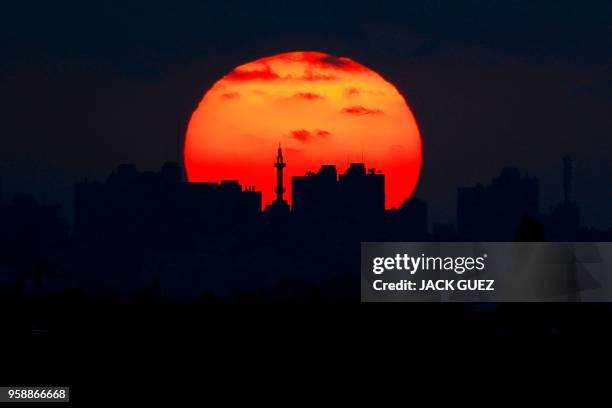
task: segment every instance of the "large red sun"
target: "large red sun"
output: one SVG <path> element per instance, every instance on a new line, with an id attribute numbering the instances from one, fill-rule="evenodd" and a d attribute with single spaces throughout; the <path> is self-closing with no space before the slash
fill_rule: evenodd
<path id="1" fill-rule="evenodd" d="M 184 156 L 188 179 L 193 182 L 210 181 L 216 182 L 229 179 L 238 180 L 245 186 L 253 186 L 262 192 L 264 205 L 270 203 L 274 196 L 275 170 L 273 166 L 278 145 L 282 145 L 286 162 L 286 177 L 287 199 L 291 200 L 291 176 L 304 174 L 309 171 L 317 171 L 322 164 L 335 164 L 339 173 L 344 171 L 350 162 L 364 162 L 368 168 L 375 168 L 385 174 L 386 208 L 398 207 L 411 195 L 418 181 L 422 158 L 421 137 L 416 121 L 405 100 L 395 87 L 372 70 L 350 59 L 317 52 L 290 52 L 260 59 L 237 67 L 217 82 L 207 91 L 191 118 L 187 129 Z"/>

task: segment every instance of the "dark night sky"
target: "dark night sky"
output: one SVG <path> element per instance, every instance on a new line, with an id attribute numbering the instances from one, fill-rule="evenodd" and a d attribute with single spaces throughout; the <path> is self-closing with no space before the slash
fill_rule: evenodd
<path id="1" fill-rule="evenodd" d="M 374 69 L 398 87 L 408 101 L 421 127 L 424 145 L 423 172 L 416 194 L 430 202 L 434 221 L 454 221 L 456 186 L 490 180 L 505 165 L 514 164 L 542 179 L 542 209 L 561 199 L 561 157 L 568 152 L 575 160 L 575 199 L 582 206 L 586 225 L 612 226 L 612 4 L 608 1 L 435 1 L 384 3 L 372 2 L 284 2 L 108 1 L 22 1 L 0 7 L 0 174 L 6 199 L 16 192 L 31 192 L 48 201 L 70 202 L 72 184 L 85 176 L 103 178 L 120 162 L 133 162 L 143 169 L 154 169 L 167 159 L 176 159 L 176 139 L 206 89 L 235 66 L 266 55 L 295 50 L 312 50 L 350 57 Z"/>

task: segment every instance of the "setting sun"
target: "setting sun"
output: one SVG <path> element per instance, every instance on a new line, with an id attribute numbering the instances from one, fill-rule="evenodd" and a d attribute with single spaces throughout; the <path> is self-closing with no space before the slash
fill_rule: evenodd
<path id="1" fill-rule="evenodd" d="M 316 52 L 291 52 L 264 58 L 239 66 L 217 82 L 206 93 L 191 118 L 187 130 L 184 155 L 188 179 L 193 182 L 233 179 L 262 191 L 264 205 L 270 203 L 274 197 L 275 170 L 273 166 L 278 145 L 282 145 L 287 164 L 286 173 L 287 200 L 291 199 L 291 176 L 302 175 L 309 171 L 317 171 L 322 164 L 334 164 L 340 172 L 344 172 L 350 162 L 365 162 L 366 166 L 382 172 L 386 177 L 386 208 L 397 207 L 412 194 L 418 180 L 422 160 L 421 137 L 415 119 L 403 97 L 394 86 L 370 69 L 349 59 Z"/>

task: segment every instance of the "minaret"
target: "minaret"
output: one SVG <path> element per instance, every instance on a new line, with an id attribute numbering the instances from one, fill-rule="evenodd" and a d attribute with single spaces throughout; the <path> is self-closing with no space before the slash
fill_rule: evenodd
<path id="1" fill-rule="evenodd" d="M 286 164 L 284 161 L 282 153 L 282 149 L 279 142 L 277 154 L 277 158 L 276 162 L 274 166 L 276 167 L 277 171 L 277 185 L 275 189 L 276 197 L 276 202 L 283 202 L 283 195 L 285 191 L 283 184 L 283 169 L 285 168 Z"/>
<path id="2" fill-rule="evenodd" d="M 283 180 L 283 170 L 286 166 L 283 156 L 281 147 L 279 142 L 279 146 L 277 152 L 277 157 L 274 166 L 277 170 L 277 179 L 276 186 L 274 190 L 276 194 L 276 199 L 271 204 L 266 207 L 266 216 L 274 223 L 284 223 L 287 221 L 290 211 L 288 203 L 283 198 L 285 191 Z"/>

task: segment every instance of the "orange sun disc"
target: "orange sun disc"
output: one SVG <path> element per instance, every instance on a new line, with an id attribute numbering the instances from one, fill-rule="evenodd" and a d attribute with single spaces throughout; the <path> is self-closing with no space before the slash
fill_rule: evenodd
<path id="1" fill-rule="evenodd" d="M 304 174 L 309 171 L 317 171 L 323 163 L 335 165 L 340 173 L 345 171 L 349 162 L 365 162 L 367 168 L 374 168 L 385 174 L 386 208 L 396 208 L 413 193 L 418 180 L 422 159 L 421 137 L 416 121 L 404 98 L 393 85 L 372 70 L 350 59 L 317 52 L 290 52 L 264 58 L 239 66 L 218 81 L 208 90 L 192 115 L 187 128 L 184 155 L 188 180 L 192 182 L 231 180 L 239 180 L 243 186 L 253 186 L 262 193 L 264 205 L 270 203 L 274 197 L 275 173 L 274 163 L 278 144 L 282 145 L 286 163 L 286 200 L 291 201 L 291 176 Z"/>

